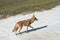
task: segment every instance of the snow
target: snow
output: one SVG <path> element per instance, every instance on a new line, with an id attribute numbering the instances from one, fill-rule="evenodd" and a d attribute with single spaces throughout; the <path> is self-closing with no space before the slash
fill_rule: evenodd
<path id="1" fill-rule="evenodd" d="M 33 13 L 25 15 L 20 15 L 22 14 L 15 16 L 9 17 L 5 19 L 0 20 L 0 40 L 60 40 L 60 6 L 56 6 L 56 7 L 50 10 L 43 11 L 41 12 L 37 12 L 37 11 Z M 31 32 L 31 28 L 29 28 L 30 32 L 28 33 L 24 33 L 21 35 L 22 34 L 14 35 L 16 34 L 12 32 L 12 30 L 17 22 L 19 21 L 28 19 L 32 17 L 32 15 L 35 15 L 37 17 L 38 21 L 34 21 L 36 22 L 32 23 L 32 26 L 37 30 L 33 31 L 33 29 Z M 25 31 L 26 29 L 27 28 L 23 28 L 22 31 Z M 45 28 L 45 26 L 46 26 L 46 27 Z"/>

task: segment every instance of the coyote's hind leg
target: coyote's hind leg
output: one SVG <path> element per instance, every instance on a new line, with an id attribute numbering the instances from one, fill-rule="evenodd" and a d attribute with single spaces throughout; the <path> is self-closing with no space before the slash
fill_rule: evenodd
<path id="1" fill-rule="evenodd" d="M 19 28 L 19 32 L 21 35 L 22 31 L 21 33 L 22 27 L 21 25 Z"/>
<path id="2" fill-rule="evenodd" d="M 28 33 L 28 26 L 26 26 L 26 33 Z"/>

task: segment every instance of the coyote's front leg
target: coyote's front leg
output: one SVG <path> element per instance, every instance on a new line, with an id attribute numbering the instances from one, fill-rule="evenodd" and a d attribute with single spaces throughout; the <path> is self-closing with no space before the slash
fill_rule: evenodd
<path id="1" fill-rule="evenodd" d="M 30 28 L 34 29 L 30 24 L 29 27 L 32 27 Z"/>

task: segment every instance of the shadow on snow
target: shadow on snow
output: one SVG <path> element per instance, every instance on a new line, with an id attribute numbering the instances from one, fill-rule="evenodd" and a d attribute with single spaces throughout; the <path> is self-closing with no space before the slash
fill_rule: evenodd
<path id="1" fill-rule="evenodd" d="M 28 30 L 28 33 L 34 31 L 45 28 L 48 26 L 46 25 L 44 26 L 33 29 Z M 26 33 L 26 31 L 21 32 L 23 33 L 18 33 L 15 35 Z"/>

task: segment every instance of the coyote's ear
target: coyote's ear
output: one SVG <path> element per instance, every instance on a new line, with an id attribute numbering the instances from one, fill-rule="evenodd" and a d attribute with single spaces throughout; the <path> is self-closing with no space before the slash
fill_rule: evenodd
<path id="1" fill-rule="evenodd" d="M 35 15 L 32 16 L 35 17 Z"/>

